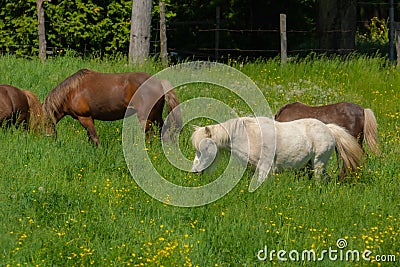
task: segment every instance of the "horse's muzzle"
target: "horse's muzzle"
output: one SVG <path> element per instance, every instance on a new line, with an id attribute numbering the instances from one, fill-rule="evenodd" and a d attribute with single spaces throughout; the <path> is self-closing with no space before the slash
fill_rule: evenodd
<path id="1" fill-rule="evenodd" d="M 43 134 L 45 137 L 53 138 L 56 139 L 57 137 L 57 133 L 56 131 L 52 132 L 44 131 Z"/>
<path id="2" fill-rule="evenodd" d="M 193 168 L 192 168 L 191 172 L 198 175 L 202 175 L 204 170 L 200 170 L 200 171 Z"/>

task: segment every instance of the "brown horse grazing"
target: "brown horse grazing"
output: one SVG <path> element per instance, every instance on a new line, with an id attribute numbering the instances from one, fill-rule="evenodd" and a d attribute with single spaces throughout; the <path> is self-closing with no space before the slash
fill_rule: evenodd
<path id="1" fill-rule="evenodd" d="M 42 122 L 43 114 L 42 106 L 39 100 L 33 93 L 26 90 L 21 90 L 11 85 L 1 84 L 0 87 L 0 125 L 4 125 L 8 126 L 12 124 L 19 125 L 24 123 L 24 127 L 28 128 L 33 131 L 39 130 Z"/>
<path id="2" fill-rule="evenodd" d="M 66 79 L 48 94 L 45 99 L 43 105 L 44 112 L 53 123 L 53 130 L 55 134 L 55 126 L 65 115 L 69 115 L 78 120 L 86 130 L 90 141 L 97 145 L 99 144 L 99 139 L 94 126 L 94 119 L 98 120 L 109 121 L 123 119 L 127 110 L 131 111 L 129 115 L 136 113 L 143 128 L 147 132 L 155 125 L 162 128 L 163 124 L 162 114 L 165 102 L 169 114 L 168 119 L 162 133 L 164 139 L 171 136 L 168 130 L 172 131 L 171 127 L 175 127 L 175 130 L 180 130 L 182 123 L 178 98 L 172 86 L 168 81 L 155 79 L 149 74 L 141 72 L 119 73 L 101 73 L 86 69 L 82 69 L 77 72 Z M 139 92 L 135 94 L 139 88 Z"/>
<path id="3" fill-rule="evenodd" d="M 305 118 L 314 118 L 320 120 L 326 124 L 333 123 L 345 128 L 353 136 L 358 139 L 359 144 L 362 149 L 362 145 L 364 138 L 371 151 L 377 154 L 379 153 L 379 148 L 377 140 L 377 124 L 375 116 L 371 109 L 367 109 L 355 104 L 347 102 L 343 102 L 322 106 L 309 106 L 299 102 L 287 104 L 280 108 L 275 115 L 275 120 L 282 122 L 295 120 Z"/>

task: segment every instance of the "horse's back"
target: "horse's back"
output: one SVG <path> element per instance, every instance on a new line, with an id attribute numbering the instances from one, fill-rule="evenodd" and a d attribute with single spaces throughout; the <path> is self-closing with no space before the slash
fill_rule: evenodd
<path id="1" fill-rule="evenodd" d="M 363 132 L 364 118 L 364 108 L 356 104 L 348 102 L 342 102 L 321 106 L 309 106 L 300 102 L 296 102 L 285 105 L 276 113 L 275 118 L 277 121 L 284 122 L 296 120 L 304 118 L 312 118 L 317 119 L 326 124 L 333 123 L 345 128 L 355 137 L 359 136 Z"/>
<path id="2" fill-rule="evenodd" d="M 150 74 L 143 72 L 112 73 L 91 72 L 83 79 L 79 89 L 84 95 L 95 99 L 104 98 L 110 98 L 110 100 L 121 98 L 130 100 L 137 90 L 142 86 L 146 88 L 140 94 L 144 94 L 151 90 L 159 92 L 162 91 L 162 87 L 161 83 L 158 79 L 152 78 Z"/>
<path id="3" fill-rule="evenodd" d="M 142 109 L 142 105 L 147 106 L 148 99 L 157 99 L 161 96 L 163 91 L 160 81 L 156 79 L 148 79 L 152 77 L 149 73 L 139 72 L 115 73 L 104 73 L 91 71 L 84 76 L 81 82 L 76 90 L 70 90 L 70 98 L 71 112 L 75 112 L 77 116 L 91 113 L 90 114 L 94 119 L 107 120 L 113 120 L 122 119 L 129 104 L 138 89 L 142 90 L 137 96 L 140 99 L 136 101 L 133 99 L 134 105 L 133 109 Z M 151 98 L 150 95 L 157 95 Z M 143 90 L 141 87 L 143 84 Z"/>
<path id="4" fill-rule="evenodd" d="M 328 127 L 324 123 L 319 120 L 311 118 L 307 118 L 288 122 L 276 122 L 277 136 L 283 138 L 282 142 L 292 150 L 294 151 L 302 147 L 306 148 L 315 149 L 319 146 L 325 147 L 326 146 L 335 146 L 334 138 L 331 132 Z"/>
<path id="5" fill-rule="evenodd" d="M 307 109 L 310 107 L 300 102 L 293 102 L 295 103 L 290 103 L 286 104 L 279 109 L 276 113 L 274 117 L 276 121 L 282 122 L 286 122 L 303 118 L 301 112 L 303 109 Z M 301 113 L 298 112 L 300 111 Z"/>
<path id="6" fill-rule="evenodd" d="M 327 125 L 316 119 L 309 118 L 307 119 L 301 119 L 288 122 L 275 122 L 276 132 L 276 160 L 278 170 L 280 166 L 288 166 L 291 168 L 296 168 L 303 167 L 316 156 L 326 153 L 332 153 L 335 146 L 335 140 Z"/>
<path id="7" fill-rule="evenodd" d="M 307 118 L 286 122 L 275 122 L 276 132 L 277 130 L 277 135 L 281 136 L 287 139 L 287 142 L 296 143 L 302 140 L 306 140 L 307 143 L 308 140 L 313 141 L 312 139 L 316 139 L 326 137 L 326 136 L 330 137 L 330 131 L 328 127 L 324 123 L 317 119 L 311 118 Z"/>

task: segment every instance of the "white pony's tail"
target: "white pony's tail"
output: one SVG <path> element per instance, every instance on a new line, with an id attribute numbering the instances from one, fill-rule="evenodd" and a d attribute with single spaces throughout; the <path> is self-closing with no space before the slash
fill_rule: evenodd
<path id="1" fill-rule="evenodd" d="M 363 150 L 359 145 L 354 137 L 347 132 L 347 130 L 335 124 L 327 124 L 327 126 L 331 131 L 335 139 L 336 143 L 336 147 L 341 159 L 342 159 L 346 169 L 350 169 L 355 172 L 360 165 L 363 156 Z"/>
<path id="2" fill-rule="evenodd" d="M 377 122 L 374 114 L 372 110 L 370 109 L 364 109 L 364 128 L 363 130 L 364 134 L 364 138 L 368 146 L 373 153 L 377 154 L 381 153 L 379 151 L 379 147 L 377 139 L 378 139 L 377 126 Z"/>

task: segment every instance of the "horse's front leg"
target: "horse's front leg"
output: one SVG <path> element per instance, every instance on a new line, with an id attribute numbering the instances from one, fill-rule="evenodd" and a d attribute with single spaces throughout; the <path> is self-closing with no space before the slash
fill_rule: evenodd
<path id="1" fill-rule="evenodd" d="M 87 131 L 87 133 L 89 140 L 89 141 L 93 142 L 97 147 L 99 144 L 99 138 L 96 131 L 94 126 L 94 122 L 92 117 L 78 117 L 78 119 L 81 124 Z"/>

